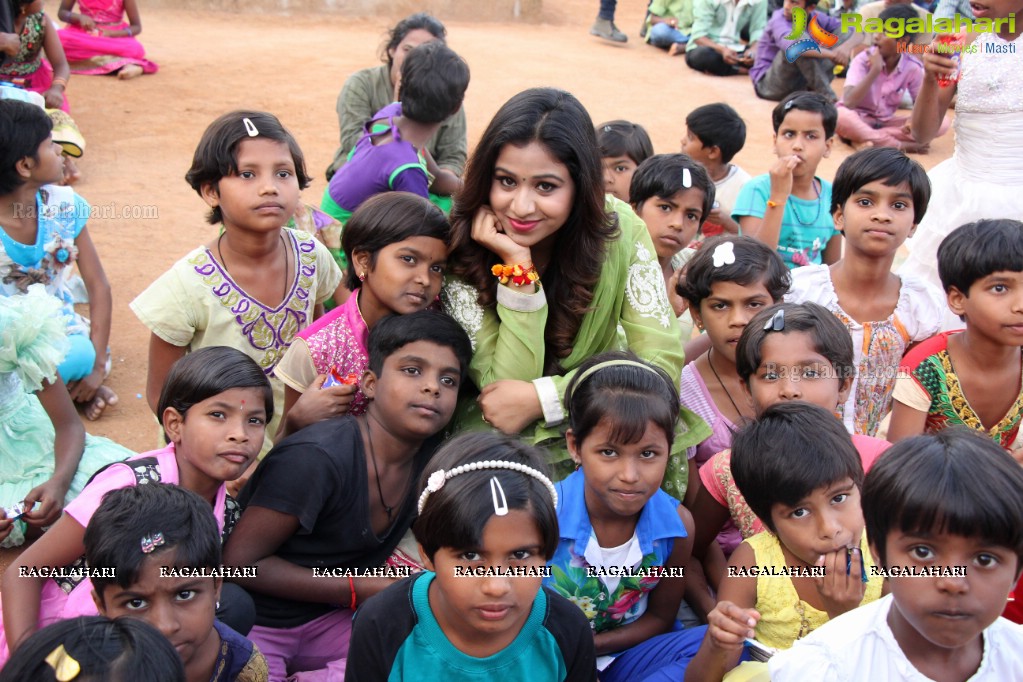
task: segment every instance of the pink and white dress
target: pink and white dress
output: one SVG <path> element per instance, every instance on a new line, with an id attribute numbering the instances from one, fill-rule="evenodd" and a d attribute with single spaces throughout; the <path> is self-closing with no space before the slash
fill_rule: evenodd
<path id="1" fill-rule="evenodd" d="M 88 32 L 76 25 L 68 25 L 57 32 L 73 74 L 86 75 L 104 75 L 114 73 L 129 65 L 139 65 L 146 74 L 157 72 L 158 66 L 145 58 L 145 47 L 133 36 L 104 36 L 99 31 L 122 31 L 130 26 L 125 20 L 123 0 L 78 0 L 78 12 L 94 19 L 96 32 Z"/>

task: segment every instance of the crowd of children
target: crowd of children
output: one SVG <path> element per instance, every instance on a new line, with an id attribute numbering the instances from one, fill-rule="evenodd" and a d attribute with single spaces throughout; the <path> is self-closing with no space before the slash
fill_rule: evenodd
<path id="1" fill-rule="evenodd" d="M 38 104 L 0 97 L 0 503 L 0 541 L 25 547 L 3 575 L 0 680 L 153 679 L 208 681 L 511 679 L 576 680 L 1006 680 L 1023 678 L 1023 614 L 1012 602 L 1023 593 L 1023 225 L 996 169 L 972 177 L 961 207 L 939 192 L 964 168 L 975 168 L 986 134 L 1018 128 L 1019 89 L 990 95 L 1011 77 L 1002 66 L 983 76 L 987 58 L 961 54 L 956 155 L 929 175 L 911 157 L 945 129 L 953 89 L 938 86 L 958 64 L 943 55 L 905 55 L 905 40 L 882 36 L 854 57 L 857 35 L 794 64 L 786 58 L 794 23 L 836 29 L 812 0 L 787 0 L 768 17 L 764 0 L 655 2 L 644 26 L 651 43 L 719 76 L 750 69 L 758 96 L 773 100 L 774 164 L 754 178 L 732 162 L 747 140 L 744 119 L 725 102 L 692 109 L 678 151 L 657 154 L 641 124 L 617 119 L 595 126 L 578 98 L 558 88 L 525 89 L 499 107 L 466 163 L 435 164 L 431 148 L 458 123 L 470 73 L 433 16 L 414 14 L 392 29 L 376 78 L 386 92 L 353 128 L 350 83 L 338 101 L 344 132 L 322 207 L 343 224 L 337 257 L 299 196 L 310 181 L 298 142 L 273 114 L 245 109 L 222 114 L 203 133 L 185 179 L 207 206 L 216 235 L 180 259 L 130 304 L 150 333 L 146 394 L 166 445 L 140 455 L 85 432 L 75 406 L 93 420 L 118 401 L 104 382 L 110 370 L 111 289 L 86 224 L 87 202 L 70 189 L 52 118 Z M 35 3 L 17 3 L 16 29 L 37 38 L 58 72 L 43 96 L 54 107 L 67 76 L 61 41 L 82 73 L 136 75 L 156 70 L 133 37 L 142 29 L 136 2 L 62 1 L 60 38 Z M 828 180 L 818 170 L 838 136 L 859 147 Z M 835 62 L 850 66 L 840 102 L 830 86 Z M 972 9 L 1001 19 L 1019 0 Z M 909 117 L 894 114 L 905 91 L 919 102 Z M 976 40 L 1016 46 L 1019 34 L 1002 32 Z M 879 17 L 899 20 L 917 12 L 896 3 Z M 899 250 L 916 242 L 906 268 L 893 272 Z M 1017 156 L 998 161 L 1019 176 Z"/>

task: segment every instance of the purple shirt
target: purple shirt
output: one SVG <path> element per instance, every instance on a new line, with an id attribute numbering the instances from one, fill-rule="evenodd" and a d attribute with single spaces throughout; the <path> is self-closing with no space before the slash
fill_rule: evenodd
<path id="1" fill-rule="evenodd" d="M 768 21 L 757 45 L 757 54 L 754 64 L 750 70 L 750 78 L 754 83 L 758 82 L 770 67 L 778 52 L 783 50 L 793 43 L 809 36 L 801 35 L 795 40 L 788 40 L 784 38 L 792 32 L 793 25 L 791 20 L 785 18 L 782 9 L 777 9 L 771 16 Z M 816 16 L 819 24 L 823 29 L 837 35 L 841 33 L 841 24 L 840 20 L 821 12 L 814 11 L 811 16 Z"/>
<path id="2" fill-rule="evenodd" d="M 913 100 L 916 100 L 922 82 L 924 70 L 922 64 L 909 54 L 902 54 L 893 72 L 889 73 L 884 66 L 855 109 L 858 114 L 880 120 L 886 120 L 892 118 L 901 102 L 904 91 L 908 89 Z M 846 90 L 860 83 L 868 75 L 870 54 L 879 49 L 875 46 L 859 53 L 850 64 L 845 85 Z"/>

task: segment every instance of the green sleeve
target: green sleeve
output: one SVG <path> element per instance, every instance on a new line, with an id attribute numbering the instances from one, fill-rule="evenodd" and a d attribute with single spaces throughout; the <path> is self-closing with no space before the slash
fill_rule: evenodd
<path id="1" fill-rule="evenodd" d="M 678 30 L 685 34 L 690 36 L 694 26 L 694 0 L 681 0 L 676 15 L 678 22 Z"/>
<path id="2" fill-rule="evenodd" d="M 374 106 L 373 68 L 354 73 L 346 82 L 338 98 L 336 107 L 340 130 L 340 148 L 338 153 L 340 158 L 346 159 L 351 150 L 362 136 L 365 125 L 380 108 Z"/>
<path id="3" fill-rule="evenodd" d="M 716 5 L 710 0 L 693 0 L 693 15 L 694 19 L 691 32 L 689 36 L 689 49 L 695 48 L 697 38 L 706 37 L 716 41 L 716 37 L 720 27 L 715 26 L 716 12 Z"/>
<path id="4" fill-rule="evenodd" d="M 452 171 L 461 177 L 467 158 L 467 128 L 465 111 L 463 107 L 446 121 L 436 134 L 430 147 L 434 160 L 439 167 Z"/>
<path id="5" fill-rule="evenodd" d="M 750 43 L 759 41 L 764 31 L 766 25 L 768 12 L 766 0 L 764 0 L 751 6 L 748 10 L 751 12 L 750 31 Z"/>

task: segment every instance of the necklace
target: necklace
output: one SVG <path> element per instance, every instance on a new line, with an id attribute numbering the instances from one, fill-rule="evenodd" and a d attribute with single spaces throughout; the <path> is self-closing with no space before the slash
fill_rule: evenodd
<path id="1" fill-rule="evenodd" d="M 287 247 L 283 233 L 280 237 L 283 249 L 285 263 L 284 280 L 284 292 L 282 298 L 282 305 L 286 301 L 288 292 L 290 266 Z M 221 243 L 226 232 L 221 232 L 217 242 L 217 255 L 220 262 L 226 272 L 230 274 L 229 268 L 222 254 L 221 247 Z"/>
<path id="2" fill-rule="evenodd" d="M 367 441 L 376 480 L 376 485 L 378 492 L 378 498 L 387 516 L 389 524 L 393 522 L 393 513 L 397 505 L 388 505 L 385 500 L 383 495 L 375 449 L 373 442 L 371 426 L 369 417 L 367 415 L 365 422 L 367 433 Z M 411 470 L 403 487 L 400 500 L 404 501 L 408 486 L 411 480 Z"/>
<path id="3" fill-rule="evenodd" d="M 713 364 L 712 355 L 713 349 L 709 350 L 707 355 L 708 359 L 708 364 L 712 372 L 722 389 L 725 393 L 739 418 L 745 417 L 738 407 L 727 388 L 720 377 Z"/>
<path id="4" fill-rule="evenodd" d="M 809 226 L 815 224 L 819 217 L 821 208 L 821 190 L 817 183 L 817 178 L 812 179 L 812 184 L 816 197 L 816 212 L 813 219 L 808 222 L 803 221 L 797 211 L 794 202 L 791 206 L 793 215 L 796 218 L 797 222 L 804 226 Z"/>

